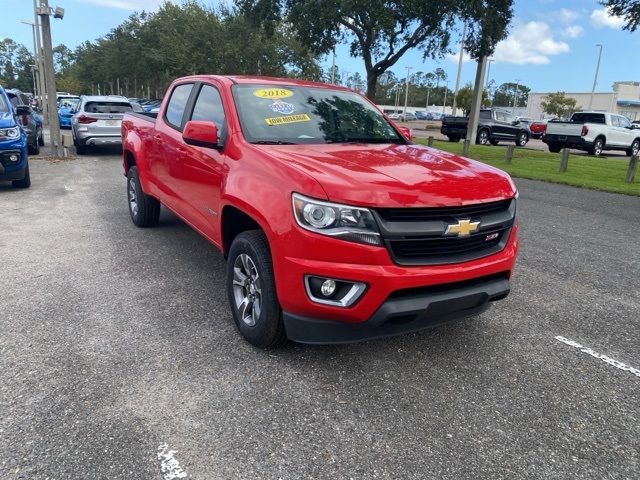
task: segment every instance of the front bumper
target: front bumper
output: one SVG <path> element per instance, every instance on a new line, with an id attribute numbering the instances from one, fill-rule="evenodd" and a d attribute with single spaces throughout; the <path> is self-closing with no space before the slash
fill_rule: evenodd
<path id="1" fill-rule="evenodd" d="M 455 285 L 445 285 L 414 292 L 398 292 L 385 301 L 367 322 L 353 324 L 310 318 L 283 312 L 283 318 L 288 338 L 296 342 L 312 344 L 328 344 L 349 343 L 413 332 L 481 313 L 487 309 L 491 302 L 505 298 L 511 289 L 508 278 L 499 276 L 485 279 L 480 279 Z"/>
<path id="2" fill-rule="evenodd" d="M 4 142 L 0 142 L 0 181 L 7 181 L 20 180 L 24 178 L 26 169 L 28 164 L 27 138 L 24 133 L 19 139 Z M 17 154 L 21 156 L 18 162 L 10 162 L 7 157 L 12 154 Z"/>
<path id="3" fill-rule="evenodd" d="M 282 263 L 277 262 L 275 271 L 278 298 L 283 310 L 286 330 L 292 340 L 307 343 L 343 343 L 414 331 L 478 313 L 486 309 L 490 302 L 504 297 L 509 291 L 509 278 L 513 269 L 518 249 L 518 226 L 517 221 L 511 229 L 507 243 L 502 251 L 478 259 L 454 264 L 414 266 L 398 266 L 392 262 L 386 249 L 357 246 L 366 253 L 357 257 L 354 245 L 340 245 L 340 240 L 316 239 L 314 251 L 324 250 L 318 243 L 336 243 L 331 250 L 336 257 L 335 261 L 284 256 Z M 319 304 L 311 301 L 305 291 L 303 280 L 305 275 L 310 275 L 364 283 L 367 289 L 353 306 L 345 308 Z M 338 258 L 339 252 L 353 247 L 353 254 L 343 253 L 359 263 L 343 263 Z"/>

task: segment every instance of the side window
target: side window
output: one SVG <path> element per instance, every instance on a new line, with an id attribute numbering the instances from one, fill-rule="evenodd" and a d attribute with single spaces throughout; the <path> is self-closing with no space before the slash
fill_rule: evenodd
<path id="1" fill-rule="evenodd" d="M 484 111 L 480 111 L 480 113 L 479 118 L 484 119 L 491 119 L 491 112 L 486 110 Z"/>
<path id="2" fill-rule="evenodd" d="M 504 112 L 497 112 L 495 113 L 496 117 L 496 120 L 501 122 L 505 122 L 506 120 L 506 116 Z"/>
<path id="3" fill-rule="evenodd" d="M 619 118 L 619 121 L 620 127 L 627 128 L 629 128 L 631 125 L 629 121 L 626 117 L 621 116 L 617 118 Z"/>
<path id="4" fill-rule="evenodd" d="M 619 117 L 613 115 L 612 114 L 611 119 L 612 126 L 617 127 L 621 126 L 620 125 L 619 121 Z"/>
<path id="5" fill-rule="evenodd" d="M 176 86 L 172 92 L 167 107 L 165 115 L 165 120 L 173 127 L 177 129 L 182 129 L 182 119 L 193 85 L 191 84 L 184 84 Z"/>
<path id="6" fill-rule="evenodd" d="M 198 95 L 191 118 L 191 120 L 210 121 L 215 123 L 219 130 L 221 130 L 223 126 L 225 118 L 221 97 L 217 89 L 210 85 L 202 85 L 202 87 Z"/>

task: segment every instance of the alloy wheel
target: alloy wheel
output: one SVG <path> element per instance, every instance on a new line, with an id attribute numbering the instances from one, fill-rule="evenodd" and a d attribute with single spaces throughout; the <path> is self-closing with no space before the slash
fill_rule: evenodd
<path id="1" fill-rule="evenodd" d="M 134 178 L 130 178 L 128 185 L 128 196 L 130 209 L 133 215 L 137 216 L 138 211 L 137 194 L 136 196 L 135 182 Z"/>
<path id="2" fill-rule="evenodd" d="M 260 280 L 256 265 L 249 255 L 242 253 L 235 258 L 233 272 L 233 291 L 235 303 L 235 307 L 240 318 L 247 326 L 255 326 L 260 316 L 262 303 Z"/>

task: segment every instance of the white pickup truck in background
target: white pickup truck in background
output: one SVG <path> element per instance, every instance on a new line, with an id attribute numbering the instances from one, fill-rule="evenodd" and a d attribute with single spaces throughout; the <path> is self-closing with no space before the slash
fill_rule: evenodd
<path id="1" fill-rule="evenodd" d="M 560 152 L 564 147 L 587 151 L 593 155 L 599 156 L 605 150 L 623 150 L 628 156 L 637 155 L 640 150 L 640 131 L 633 128 L 631 122 L 625 117 L 614 113 L 585 111 L 574 113 L 568 122 L 556 121 L 548 122 L 546 131 L 542 138 L 543 142 L 547 144 L 550 152 Z"/>

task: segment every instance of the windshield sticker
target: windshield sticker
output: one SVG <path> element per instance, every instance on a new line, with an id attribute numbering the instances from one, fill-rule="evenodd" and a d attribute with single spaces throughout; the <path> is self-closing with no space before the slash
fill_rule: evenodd
<path id="1" fill-rule="evenodd" d="M 268 88 L 266 89 L 260 89 L 253 92 L 253 95 L 259 98 L 275 100 L 286 98 L 293 96 L 294 92 L 290 90 L 282 88 Z"/>
<path id="2" fill-rule="evenodd" d="M 273 111 L 280 114 L 285 115 L 289 115 L 295 112 L 296 108 L 294 105 L 280 100 L 276 100 L 270 106 Z"/>
<path id="3" fill-rule="evenodd" d="M 277 125 L 310 121 L 312 119 L 306 114 L 300 114 L 296 115 L 285 116 L 279 117 L 265 118 L 265 122 L 270 126 Z"/>

